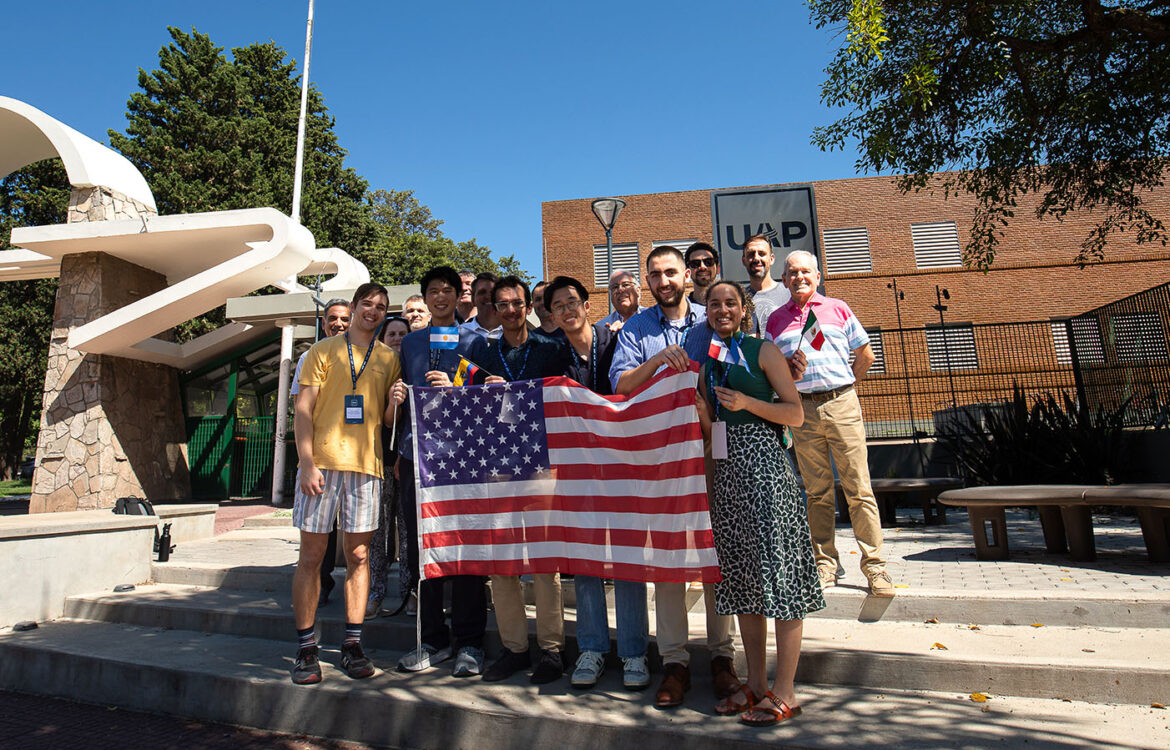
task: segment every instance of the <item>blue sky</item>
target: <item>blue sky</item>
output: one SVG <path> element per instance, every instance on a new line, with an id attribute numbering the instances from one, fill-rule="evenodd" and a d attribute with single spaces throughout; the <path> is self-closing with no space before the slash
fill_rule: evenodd
<path id="1" fill-rule="evenodd" d="M 839 40 L 829 31 L 812 28 L 805 5 L 797 0 L 698 2 L 557 3 L 549 2 L 403 4 L 363 0 L 317 0 L 310 77 L 326 98 L 349 163 L 376 188 L 410 189 L 444 221 L 444 230 L 457 241 L 474 237 L 500 254 L 515 253 L 530 274 L 541 275 L 541 201 L 836 178 L 853 176 L 854 152 L 824 154 L 808 143 L 813 127 L 833 119 L 818 97 L 823 70 Z M 168 42 L 167 25 L 199 29 L 224 49 L 272 39 L 299 62 L 303 54 L 307 0 L 255 0 L 180 2 L 161 1 L 104 6 L 82 3 L 23 3 L 4 9 L 6 33 L 0 93 L 23 100 L 104 143 L 108 127 L 123 131 L 126 100 L 137 88 L 138 68 L 155 69 L 159 48 Z"/>

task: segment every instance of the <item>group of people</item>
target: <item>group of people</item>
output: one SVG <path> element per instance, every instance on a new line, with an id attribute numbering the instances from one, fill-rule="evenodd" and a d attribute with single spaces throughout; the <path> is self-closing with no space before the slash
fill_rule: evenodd
<path id="1" fill-rule="evenodd" d="M 630 272 L 614 271 L 608 284 L 612 313 L 593 325 L 588 290 L 578 280 L 561 276 L 530 289 L 519 277 L 457 272 L 445 266 L 429 270 L 399 316 L 387 317 L 388 294 L 378 283 L 361 285 L 350 304 L 331 300 L 323 318 L 326 334 L 298 364 L 295 424 L 299 468 L 293 518 L 303 540 L 292 592 L 299 644 L 292 681 L 306 685 L 322 679 L 314 628 L 317 607 L 327 594 L 321 573 L 335 519 L 346 559 L 345 630 L 340 667 L 352 678 L 368 677 L 375 669 L 361 647 L 362 622 L 381 608 L 397 533 L 403 595 L 417 604 L 422 644 L 397 662 L 403 672 L 421 671 L 453 659 L 452 675 L 499 682 L 524 669 L 536 685 L 558 681 L 567 670 L 560 574 L 536 574 L 534 578 L 537 656 L 533 661 L 520 577 L 491 575 L 491 599 L 504 651 L 488 665 L 484 650 L 488 603 L 483 577 L 462 575 L 420 581 L 414 471 L 406 389 L 411 386 L 452 387 L 461 362 L 475 363 L 491 384 L 565 375 L 601 395 L 631 394 L 665 367 L 685 371 L 700 363 L 696 408 L 704 439 L 710 515 L 722 581 L 704 586 L 707 639 L 716 713 L 764 727 L 800 714 L 794 683 L 804 616 L 825 606 L 822 590 L 836 585 L 842 571 L 835 544 L 835 463 L 861 553 L 861 567 L 873 596 L 893 596 L 894 587 L 881 556 L 881 528 L 868 474 L 864 430 L 854 385 L 874 361 L 865 331 L 844 302 L 820 295 L 816 256 L 798 250 L 785 257 L 781 285 L 772 278 L 773 242 L 761 234 L 745 241 L 742 259 L 750 280 L 746 286 L 721 278 L 716 250 L 702 241 L 686 249 L 658 246 L 646 258 L 645 279 L 656 304 L 642 309 L 640 283 Z M 680 705 L 690 685 L 686 583 L 654 582 L 657 645 L 664 665 L 654 703 L 662 709 Z M 604 580 L 575 576 L 578 656 L 569 680 L 575 688 L 591 688 L 603 674 L 610 643 Z M 614 580 L 616 647 L 627 689 L 650 686 L 646 582 Z M 766 673 L 768 621 L 773 619 L 777 644 L 776 674 L 769 684 Z M 733 643 L 737 620 L 747 667 L 746 681 L 736 675 Z M 792 440 L 808 498 L 807 508 L 787 451 Z M 442 603 L 450 586 L 450 625 Z M 534 309 L 540 326 L 527 322 Z"/>

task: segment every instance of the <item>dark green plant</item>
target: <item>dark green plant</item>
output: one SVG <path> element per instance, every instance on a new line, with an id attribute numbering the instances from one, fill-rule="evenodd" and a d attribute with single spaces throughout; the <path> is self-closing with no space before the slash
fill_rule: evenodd
<path id="1" fill-rule="evenodd" d="M 1132 400 L 1128 399 L 1115 406 L 1100 406 L 1094 411 L 1065 392 L 1042 394 L 1029 403 L 1029 398 L 1018 385 L 1014 385 L 1012 399 L 996 410 L 962 408 L 963 418 L 953 422 L 937 435 L 938 444 L 955 462 L 970 485 L 1053 484 L 1115 484 L 1121 481 L 1127 468 L 1127 454 L 1125 450 L 1124 418 Z"/>

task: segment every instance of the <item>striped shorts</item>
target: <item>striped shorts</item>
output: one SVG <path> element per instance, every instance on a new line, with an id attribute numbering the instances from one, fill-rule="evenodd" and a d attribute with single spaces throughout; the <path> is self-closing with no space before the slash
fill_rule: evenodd
<path id="1" fill-rule="evenodd" d="M 341 531 L 353 533 L 373 532 L 378 526 L 382 479 L 368 474 L 347 471 L 321 470 L 324 477 L 324 492 L 315 496 L 305 495 L 300 489 L 299 472 L 293 512 L 293 524 L 300 530 L 311 533 L 328 533 L 332 530 L 334 518 L 338 518 L 338 527 Z"/>

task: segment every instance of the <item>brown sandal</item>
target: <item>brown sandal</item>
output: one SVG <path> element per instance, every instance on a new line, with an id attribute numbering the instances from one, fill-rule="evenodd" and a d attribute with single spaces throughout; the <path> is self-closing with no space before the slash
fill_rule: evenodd
<path id="1" fill-rule="evenodd" d="M 753 706 L 751 710 L 743 713 L 740 717 L 740 721 L 745 724 L 758 727 L 771 726 L 800 715 L 802 711 L 801 707 L 791 707 L 783 701 L 778 699 L 771 691 L 766 691 L 763 696 L 761 703 L 765 700 L 771 702 L 772 706 Z M 752 713 L 764 714 L 765 718 L 761 719 L 751 718 Z"/>
<path id="2" fill-rule="evenodd" d="M 715 713 L 721 716 L 732 716 L 741 714 L 751 709 L 757 700 L 755 696 L 746 683 L 741 683 L 740 687 L 733 693 L 716 704 Z M 733 702 L 733 698 L 741 694 L 747 699 L 743 704 Z"/>

